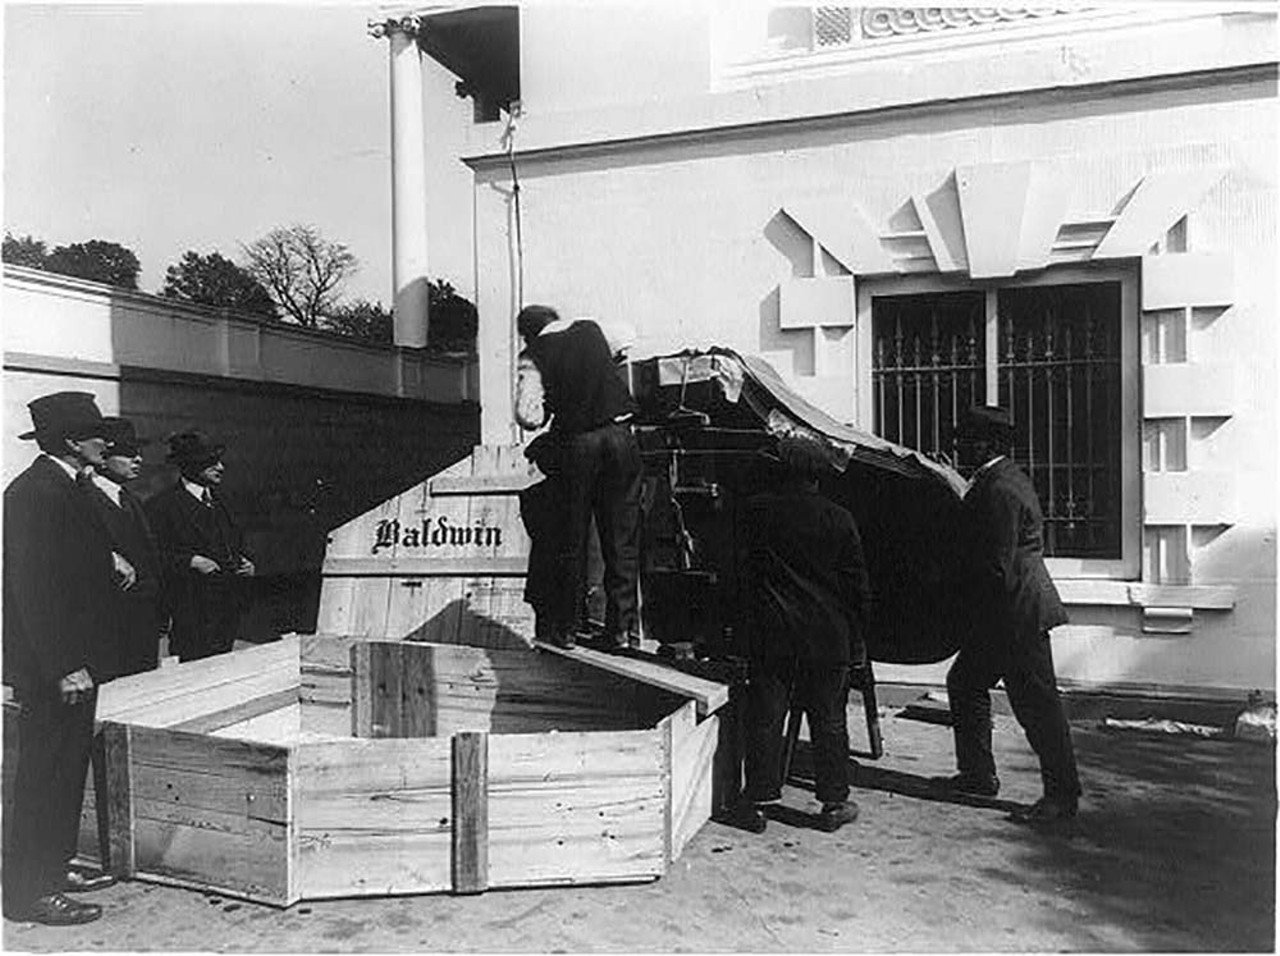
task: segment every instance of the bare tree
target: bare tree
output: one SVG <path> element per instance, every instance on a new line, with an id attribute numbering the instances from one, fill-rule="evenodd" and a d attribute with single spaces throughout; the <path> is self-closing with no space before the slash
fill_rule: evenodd
<path id="1" fill-rule="evenodd" d="M 331 312 L 336 305 L 342 284 L 358 270 L 357 259 L 344 244 L 326 241 L 314 226 L 296 224 L 271 230 L 266 235 L 243 247 L 247 271 L 265 287 L 285 314 L 304 327 L 317 329 L 323 316 Z"/>

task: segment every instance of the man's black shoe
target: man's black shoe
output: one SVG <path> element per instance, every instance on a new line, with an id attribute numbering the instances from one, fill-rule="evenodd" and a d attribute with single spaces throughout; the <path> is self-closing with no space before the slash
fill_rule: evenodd
<path id="1" fill-rule="evenodd" d="M 728 823 L 736 828 L 756 834 L 764 833 L 767 827 L 767 817 L 762 807 L 756 804 L 745 802 L 735 807 L 731 813 Z"/>
<path id="2" fill-rule="evenodd" d="M 102 907 L 96 904 L 78 902 L 61 893 L 56 893 L 36 899 L 30 906 L 6 916 L 16 921 L 34 922 L 52 926 L 73 925 L 88 923 L 98 919 L 102 914 Z"/>
<path id="3" fill-rule="evenodd" d="M 1011 815 L 1017 822 L 1033 825 L 1050 825 L 1070 820 L 1076 816 L 1078 809 L 1078 800 L 1045 796 L 1028 808 L 1014 810 Z"/>
<path id="4" fill-rule="evenodd" d="M 959 773 L 948 777 L 934 777 L 930 782 L 933 789 L 940 793 L 952 795 L 961 795 L 985 797 L 995 797 L 999 794 L 1000 784 L 996 776 L 965 773 Z"/>
<path id="5" fill-rule="evenodd" d="M 859 810 L 857 804 L 851 801 L 843 801 L 838 803 L 824 804 L 818 819 L 818 828 L 824 832 L 830 833 L 835 832 L 845 825 L 853 822 L 858 818 Z"/>
<path id="6" fill-rule="evenodd" d="M 556 647 L 564 649 L 573 649 L 576 645 L 576 638 L 572 632 L 564 632 L 551 635 L 546 642 Z"/>
<path id="7" fill-rule="evenodd" d="M 116 883 L 117 879 L 114 875 L 98 871 L 72 869 L 67 872 L 62 890 L 65 893 L 83 893 L 92 892 L 110 887 Z"/>

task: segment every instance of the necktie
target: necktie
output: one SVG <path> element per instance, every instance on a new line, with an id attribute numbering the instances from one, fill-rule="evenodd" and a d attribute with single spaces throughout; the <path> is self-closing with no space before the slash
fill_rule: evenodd
<path id="1" fill-rule="evenodd" d="M 202 493 L 201 500 L 206 508 L 212 508 L 213 503 L 211 493 L 209 489 L 205 488 Z"/>

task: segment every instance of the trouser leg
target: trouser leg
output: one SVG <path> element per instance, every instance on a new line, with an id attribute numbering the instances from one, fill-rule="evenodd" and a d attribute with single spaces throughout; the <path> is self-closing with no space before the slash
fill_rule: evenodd
<path id="1" fill-rule="evenodd" d="M 593 503 L 604 565 L 604 583 L 606 598 L 606 631 L 610 633 L 638 633 L 639 513 L 642 464 L 638 445 L 628 426 L 614 425 L 605 429 L 605 458 Z"/>
<path id="2" fill-rule="evenodd" d="M 802 662 L 799 670 L 798 687 L 809 724 L 814 764 L 817 799 L 824 804 L 845 802 L 849 794 L 849 740 L 847 722 L 847 704 L 849 684 L 849 668 L 845 665 L 835 665 L 822 662 Z"/>
<path id="3" fill-rule="evenodd" d="M 750 661 L 747 706 L 747 745 L 745 757 L 746 799 L 757 802 L 779 799 L 782 794 L 781 764 L 783 744 L 783 726 L 787 714 L 792 665 L 791 661 L 761 658 Z"/>
<path id="4" fill-rule="evenodd" d="M 562 617 L 570 629 L 580 629 L 586 624 L 584 602 L 588 568 L 587 539 L 590 530 L 594 492 L 601 466 L 600 437 L 599 432 L 588 432 L 570 437 L 566 443 L 565 479 L 566 499 L 566 525 L 561 554 L 561 567 L 567 580 L 559 596 Z"/>
<path id="5" fill-rule="evenodd" d="M 1011 706 L 1040 762 L 1045 796 L 1073 801 L 1080 795 L 1081 790 L 1069 726 L 1056 682 L 1050 638 L 1047 632 L 1020 641 L 1005 675 L 1005 684 Z"/>
<path id="6" fill-rule="evenodd" d="M 992 750 L 992 724 L 990 690 L 1000 677 L 990 651 L 984 648 L 966 646 L 961 649 L 947 676 L 948 699 L 952 720 L 957 768 L 961 773 L 980 777 L 995 776 L 996 770 Z"/>
<path id="7" fill-rule="evenodd" d="M 97 694 L 82 704 L 66 705 L 58 697 L 41 695 L 22 701 L 19 717 L 19 746 L 11 824 L 3 867 L 5 910 L 21 909 L 40 897 L 59 891 L 78 838 L 83 791 L 88 767 Z"/>

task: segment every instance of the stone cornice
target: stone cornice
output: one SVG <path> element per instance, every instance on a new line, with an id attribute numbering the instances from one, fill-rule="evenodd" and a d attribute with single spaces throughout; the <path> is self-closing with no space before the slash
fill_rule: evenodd
<path id="1" fill-rule="evenodd" d="M 857 10 L 859 24 L 862 37 L 869 40 L 1009 23 L 1064 14 L 1085 12 L 1093 8 L 1074 5 L 1039 5 L 1019 7 L 864 7 Z"/>

